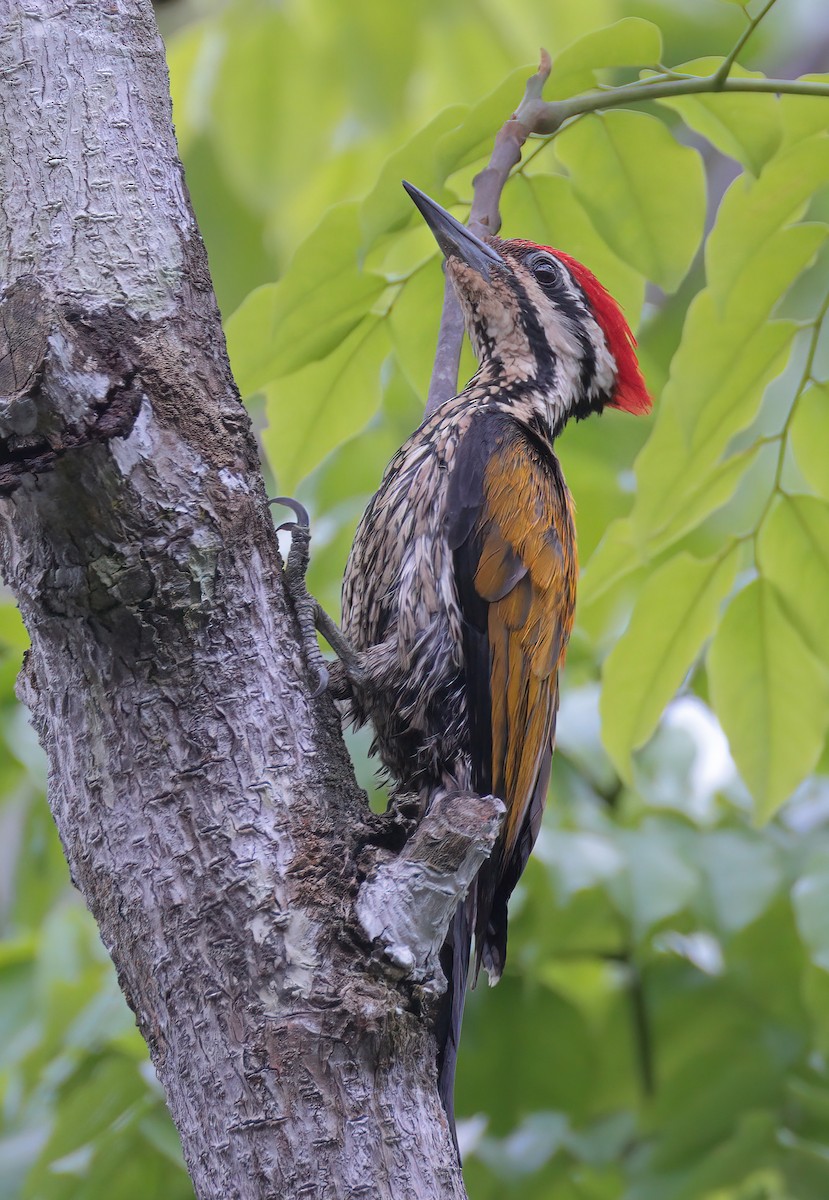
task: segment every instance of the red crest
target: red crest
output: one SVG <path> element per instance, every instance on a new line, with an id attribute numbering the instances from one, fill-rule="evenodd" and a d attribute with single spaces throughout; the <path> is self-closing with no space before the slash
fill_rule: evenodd
<path id="1" fill-rule="evenodd" d="M 645 414 L 651 410 L 652 402 L 640 369 L 635 352 L 636 340 L 618 303 L 588 268 L 564 252 L 553 248 L 546 249 L 562 261 L 582 288 L 590 303 L 594 316 L 604 335 L 607 344 L 616 362 L 617 371 L 615 387 L 609 405 L 633 414 Z"/>

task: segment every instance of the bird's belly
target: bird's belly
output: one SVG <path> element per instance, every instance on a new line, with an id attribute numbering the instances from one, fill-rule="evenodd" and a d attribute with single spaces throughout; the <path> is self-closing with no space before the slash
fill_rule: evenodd
<path id="1" fill-rule="evenodd" d="M 415 539 L 402 558 L 395 615 L 389 627 L 386 643 L 394 647 L 391 686 L 386 694 L 395 699 L 388 713 L 372 714 L 379 755 L 403 786 L 430 791 L 441 785 L 470 787 L 467 709 L 462 652 L 461 623 L 452 575 L 451 555 L 444 539 L 422 537 Z"/>
<path id="2" fill-rule="evenodd" d="M 471 787 L 471 779 L 460 615 L 454 582 L 451 552 L 443 535 L 419 534 L 401 548 L 393 593 L 381 644 L 368 651 L 381 663 L 382 685 L 362 697 L 365 715 L 372 720 L 376 735 L 374 745 L 388 771 L 403 789 L 432 792 L 437 786 Z"/>
<path id="3" fill-rule="evenodd" d="M 357 695 L 353 713 L 359 722 L 370 719 L 376 732 L 374 747 L 401 789 L 422 791 L 453 782 L 468 788 L 470 778 L 462 626 L 445 518 L 448 489 L 458 444 L 471 416 L 457 401 L 458 412 L 448 404 L 426 421 L 391 461 L 377 493 L 358 527 L 344 582 L 343 599 L 344 631 L 365 659 L 372 685 Z"/>

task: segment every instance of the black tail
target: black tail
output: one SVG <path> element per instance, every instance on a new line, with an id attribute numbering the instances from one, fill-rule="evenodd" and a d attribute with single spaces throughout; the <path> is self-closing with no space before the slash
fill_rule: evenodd
<path id="1" fill-rule="evenodd" d="M 438 1067 L 440 1096 L 446 1113 L 456 1150 L 458 1146 L 455 1127 L 454 1104 L 454 1082 L 469 970 L 472 928 L 471 896 L 459 903 L 445 944 L 441 953 L 441 963 L 448 985 L 438 1021 L 437 1034 L 439 1049 Z"/>

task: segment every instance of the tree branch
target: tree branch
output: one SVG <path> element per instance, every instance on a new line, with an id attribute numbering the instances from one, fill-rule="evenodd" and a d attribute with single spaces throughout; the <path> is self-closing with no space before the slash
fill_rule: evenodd
<path id="1" fill-rule="evenodd" d="M 682 77 L 656 81 L 645 79 L 606 91 L 589 92 L 569 99 L 546 102 L 539 110 L 534 133 L 550 136 L 556 133 L 566 121 L 591 112 L 668 97 L 709 93 L 763 93 L 829 97 L 829 84 L 818 81 L 757 78 L 730 78 L 718 84 L 716 75 L 703 77 Z"/>
<path id="2" fill-rule="evenodd" d="M 588 92 L 564 100 L 543 101 L 542 92 L 552 66 L 548 52 L 542 48 L 539 69 L 527 82 L 524 96 L 515 113 L 499 132 L 489 164 L 473 181 L 473 198 L 468 227 L 479 236 L 497 234 L 500 228 L 500 197 L 511 172 L 520 161 L 523 146 L 529 136 L 554 136 L 566 122 L 591 112 L 674 96 L 728 92 L 766 93 L 829 97 L 829 84 L 806 80 L 730 78 L 729 73 L 738 53 L 776 0 L 770 0 L 761 12 L 754 18 L 716 73 L 705 77 L 684 75 L 668 70 L 630 84 Z M 463 320 L 453 289 L 446 280 L 435 358 L 425 413 L 429 415 L 442 403 L 456 394 L 463 333 Z"/>
<path id="3" fill-rule="evenodd" d="M 493 850 L 506 809 L 497 797 L 454 793 L 437 797 L 400 854 L 388 861 L 381 861 L 371 878 L 362 885 L 356 905 L 357 918 L 369 939 L 379 943 L 386 958 L 414 980 L 441 994 L 447 985 L 438 959 L 458 902 L 464 898 L 481 865 Z"/>
<path id="4" fill-rule="evenodd" d="M 774 5 L 777 0 L 768 0 L 756 17 L 750 18 L 746 12 L 747 22 L 746 27 L 715 74 L 715 78 L 721 86 L 728 79 L 731 70 L 738 56 L 756 29 Z"/>
<path id="5" fill-rule="evenodd" d="M 488 165 L 473 180 L 474 193 L 468 226 L 478 236 L 496 235 L 499 231 L 501 223 L 499 207 L 501 194 L 511 171 L 520 162 L 522 146 L 533 129 L 532 120 L 526 115 L 530 106 L 539 102 L 544 84 L 549 76 L 551 65 L 550 55 L 542 49 L 539 69 L 527 82 L 524 100 L 516 113 L 498 132 Z M 442 403 L 456 394 L 463 333 L 463 319 L 453 288 L 447 278 L 445 285 L 444 298 L 435 359 L 425 413 L 429 415 Z"/>

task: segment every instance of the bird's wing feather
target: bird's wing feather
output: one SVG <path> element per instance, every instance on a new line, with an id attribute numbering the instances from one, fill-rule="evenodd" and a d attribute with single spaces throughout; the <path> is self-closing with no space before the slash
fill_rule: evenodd
<path id="1" fill-rule="evenodd" d="M 553 454 L 502 412 L 487 412 L 471 424 L 461 444 L 449 494 L 449 539 L 454 553 L 456 588 L 463 618 L 468 707 L 471 730 L 473 779 L 479 791 L 490 791 L 506 801 L 507 815 L 499 846 L 479 877 L 476 927 L 479 963 L 487 940 L 504 941 L 506 901 L 526 863 L 538 829 L 548 774 L 558 698 L 557 675 L 571 630 L 575 600 L 576 564 L 571 501 Z M 498 927 L 488 930 L 493 917 Z"/>

